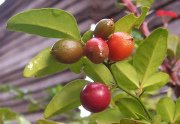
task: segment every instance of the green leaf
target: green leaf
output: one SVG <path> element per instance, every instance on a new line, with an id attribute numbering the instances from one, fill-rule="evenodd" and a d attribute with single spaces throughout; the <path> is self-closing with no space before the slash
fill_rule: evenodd
<path id="1" fill-rule="evenodd" d="M 83 70 L 86 74 L 86 75 L 92 79 L 94 81 L 96 81 L 104 83 L 108 85 L 109 85 L 113 82 L 114 82 L 113 76 L 112 75 L 108 68 L 103 64 L 96 64 L 92 63 L 89 59 L 85 58 L 83 62 L 84 64 Z"/>
<path id="2" fill-rule="evenodd" d="M 151 7 L 152 3 L 153 5 L 154 0 L 136 0 L 137 7 L 138 6 L 142 6 Z"/>
<path id="3" fill-rule="evenodd" d="M 45 8 L 41 9 L 35 9 L 23 12 L 16 15 L 10 18 L 7 23 L 7 29 L 14 31 L 19 31 L 28 33 L 42 36 L 46 37 L 55 38 L 67 38 L 77 40 L 81 41 L 79 40 L 81 39 L 80 35 L 75 18 L 69 13 L 63 10 L 61 10 L 50 8 Z"/>
<path id="4" fill-rule="evenodd" d="M 7 120 L 11 120 L 16 119 L 17 115 L 16 113 L 12 111 L 8 108 L 0 108 L 0 119 Z"/>
<path id="5" fill-rule="evenodd" d="M 116 63 L 111 66 L 111 71 L 112 69 L 113 74 L 115 77 L 116 81 L 119 86 L 124 87 L 127 89 L 137 89 L 139 86 L 139 82 L 137 74 L 133 66 L 127 62 L 118 62 Z"/>
<path id="6" fill-rule="evenodd" d="M 18 119 L 19 124 L 31 124 L 28 120 L 21 116 L 19 116 Z"/>
<path id="7" fill-rule="evenodd" d="M 160 100 L 157 105 L 157 108 L 156 109 L 158 114 L 161 115 L 162 120 L 163 120 L 167 122 L 173 122 L 174 115 L 175 109 L 175 104 L 171 98 L 167 97 L 161 99 Z"/>
<path id="8" fill-rule="evenodd" d="M 120 122 L 120 124 L 151 124 L 149 122 L 137 120 L 129 119 L 122 119 Z"/>
<path id="9" fill-rule="evenodd" d="M 84 60 L 83 56 L 80 60 L 75 63 L 69 65 L 69 69 L 73 72 L 76 73 L 80 73 L 83 67 L 83 58 Z"/>
<path id="10" fill-rule="evenodd" d="M 114 108 L 109 108 L 111 109 L 107 109 L 101 112 L 93 114 L 90 116 L 90 120 L 91 124 L 93 122 L 97 124 L 107 124 L 118 123 L 122 117 L 122 115 L 118 109 Z"/>
<path id="11" fill-rule="evenodd" d="M 174 121 L 178 121 L 179 120 L 180 122 L 180 99 L 179 97 L 176 101 L 175 110 Z"/>
<path id="12" fill-rule="evenodd" d="M 150 8 L 144 7 L 141 8 L 142 12 L 141 16 L 137 17 L 133 14 L 132 13 L 125 16 L 118 20 L 115 24 L 115 32 L 128 32 L 130 33 L 134 27 L 139 28 L 141 24 L 144 20 L 149 9 Z"/>
<path id="13" fill-rule="evenodd" d="M 48 120 L 44 119 L 40 119 L 39 121 L 38 119 L 38 124 L 63 124 L 61 123 L 60 123 Z"/>
<path id="14" fill-rule="evenodd" d="M 89 30 L 85 32 L 82 37 L 82 41 L 85 43 L 90 39 L 93 37 L 93 31 Z"/>
<path id="15" fill-rule="evenodd" d="M 143 86 L 143 87 L 145 90 L 146 91 L 150 91 L 159 89 L 167 83 L 169 79 L 169 75 L 165 73 L 161 72 L 158 72 L 154 74 L 146 80 Z"/>
<path id="16" fill-rule="evenodd" d="M 144 84 L 147 79 L 155 73 L 162 62 L 166 54 L 167 46 L 167 37 L 168 33 L 167 30 L 160 28 L 152 32 L 150 36 L 146 38 L 144 42 L 139 46 L 133 59 L 133 64 L 136 69 L 137 72 L 141 83 Z"/>
<path id="17" fill-rule="evenodd" d="M 128 117 L 132 117 L 136 119 L 139 119 L 143 117 L 144 118 L 146 118 L 146 115 L 142 107 L 138 102 L 138 101 L 132 98 L 122 98 L 117 101 L 116 102 L 116 103 L 120 110 L 122 114 Z M 140 115 L 142 116 L 139 116 Z"/>
<path id="18" fill-rule="evenodd" d="M 28 63 L 25 68 L 23 73 L 24 77 L 34 77 L 32 76 L 39 77 L 45 76 L 47 75 L 56 73 L 64 70 L 68 68 L 68 65 L 60 63 L 54 59 L 50 53 L 50 48 L 47 48 L 43 50 Z"/>
<path id="19" fill-rule="evenodd" d="M 69 110 L 77 107 L 80 105 L 80 93 L 83 88 L 87 83 L 87 81 L 83 80 L 78 79 L 80 80 L 75 80 L 69 83 L 65 86 L 55 95 L 46 108 L 44 114 L 45 118 L 48 118 L 52 116 Z"/>
<path id="20" fill-rule="evenodd" d="M 178 60 L 180 57 L 180 36 L 175 35 L 171 34 L 169 34 L 168 39 L 168 56 L 173 57 L 175 57 L 176 56 Z"/>
<path id="21" fill-rule="evenodd" d="M 135 42 L 138 41 L 140 41 L 144 39 L 144 38 L 141 32 L 137 29 L 133 29 L 131 33 L 132 37 L 134 38 Z"/>
<path id="22" fill-rule="evenodd" d="M 157 115 L 153 117 L 152 124 L 161 124 L 161 116 L 159 115 Z"/>
<path id="23" fill-rule="evenodd" d="M 176 58 L 179 59 L 180 59 L 180 36 L 179 38 L 179 42 L 177 46 L 176 54 Z"/>
<path id="24" fill-rule="evenodd" d="M 146 16 L 149 10 L 149 8 L 147 7 L 142 7 L 141 10 L 141 14 L 137 19 L 134 25 L 135 25 L 136 28 L 139 28 L 145 19 Z"/>

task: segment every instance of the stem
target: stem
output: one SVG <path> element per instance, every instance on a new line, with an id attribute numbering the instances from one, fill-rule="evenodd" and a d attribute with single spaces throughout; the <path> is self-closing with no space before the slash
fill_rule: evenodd
<path id="1" fill-rule="evenodd" d="M 142 107 L 149 119 L 149 120 L 153 121 L 152 120 L 151 116 L 149 112 L 142 102 L 142 101 L 139 99 L 140 98 L 135 95 L 129 92 L 129 91 L 122 87 L 118 85 L 119 88 L 126 93 L 132 97 L 137 100 Z M 117 83 L 116 79 L 112 72 L 110 68 L 110 65 L 106 65 L 107 67 L 110 71 L 114 79 L 116 84 L 117 84 Z"/>
<path id="2" fill-rule="evenodd" d="M 123 2 L 125 6 L 126 4 L 127 9 L 131 12 L 135 14 L 137 16 L 141 15 L 140 14 L 137 9 L 137 7 L 133 4 L 131 0 L 122 0 L 122 4 Z M 149 24 L 145 21 L 142 23 L 140 30 L 141 28 L 142 33 L 146 36 L 147 36 L 151 33 L 150 32 L 147 25 Z"/>

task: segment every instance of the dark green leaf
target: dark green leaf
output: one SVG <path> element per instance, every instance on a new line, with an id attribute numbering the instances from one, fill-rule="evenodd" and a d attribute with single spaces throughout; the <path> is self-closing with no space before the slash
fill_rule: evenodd
<path id="1" fill-rule="evenodd" d="M 60 71 L 62 71 L 68 68 L 68 65 L 60 63 L 54 59 L 50 53 L 50 48 L 47 48 L 43 50 L 28 63 L 25 68 L 23 73 L 25 77 L 31 77 L 36 76 L 34 77 L 39 77 L 47 75 L 56 73 Z"/>
<path id="2" fill-rule="evenodd" d="M 141 83 L 144 84 L 147 79 L 155 73 L 162 62 L 166 54 L 167 46 L 167 37 L 168 33 L 167 30 L 160 28 L 152 32 L 150 36 L 146 38 L 144 42 L 139 46 L 133 59 L 133 64 L 136 69 L 137 72 Z"/>
<path id="3" fill-rule="evenodd" d="M 163 98 L 158 102 L 157 107 L 156 109 L 158 114 L 161 115 L 162 120 L 166 121 L 167 122 L 173 122 L 174 115 L 175 111 L 175 104 L 171 98 L 166 97 L 164 98 Z"/>
<path id="4" fill-rule="evenodd" d="M 144 7 L 142 7 L 142 12 L 141 16 L 137 17 L 133 14 L 132 13 L 123 17 L 116 22 L 115 25 L 115 32 L 128 32 L 130 33 L 133 29 L 134 27 L 139 28 L 141 24 L 145 18 L 147 13 L 149 9 L 150 8 Z"/>
<path id="5" fill-rule="evenodd" d="M 138 119 L 142 118 L 143 115 L 143 118 L 146 118 L 146 115 L 143 109 L 139 103 L 138 102 L 138 101 L 132 98 L 122 98 L 117 101 L 116 102 L 116 103 L 118 106 L 121 112 L 122 113 L 128 117 L 132 117 L 136 119 Z M 140 115 L 142 116 L 139 116 Z"/>
<path id="6" fill-rule="evenodd" d="M 77 40 L 81 41 L 80 40 L 80 35 L 75 18 L 69 13 L 63 10 L 61 10 L 50 8 L 45 8 L 41 9 L 35 9 L 23 12 L 16 15 L 10 18 L 7 23 L 7 28 L 10 30 L 15 31 L 19 31 L 28 33 L 42 36 L 46 37 L 55 38 L 67 38 Z"/>
<path id="7" fill-rule="evenodd" d="M 122 115 L 118 109 L 114 108 L 109 108 L 111 109 L 106 109 L 106 110 L 99 113 L 92 114 L 90 118 L 90 122 L 92 123 L 93 122 L 97 124 L 107 124 L 118 123 L 122 117 Z"/>
<path id="8" fill-rule="evenodd" d="M 90 39 L 93 37 L 93 31 L 89 30 L 85 32 L 82 37 L 82 41 L 85 43 Z"/>
<path id="9" fill-rule="evenodd" d="M 118 62 L 116 63 L 111 66 L 111 70 L 112 70 L 114 76 L 115 76 L 117 84 L 122 87 L 125 87 L 127 89 L 137 89 L 139 86 L 139 82 L 137 74 L 133 66 L 127 62 Z"/>
<path id="10" fill-rule="evenodd" d="M 88 82 L 84 80 L 80 80 L 79 78 L 79 80 L 75 80 L 69 83 L 65 86 L 64 86 L 62 90 L 61 90 L 55 95 L 46 108 L 44 114 L 45 118 L 48 118 L 52 116 L 69 110 L 77 107 L 80 106 L 80 93 L 83 88 L 87 83 Z"/>
<path id="11" fill-rule="evenodd" d="M 161 72 L 158 72 L 154 74 L 148 78 L 145 82 L 143 86 L 145 90 L 146 91 L 150 91 L 154 90 L 159 89 L 167 83 L 169 79 L 169 75 L 165 73 Z"/>
<path id="12" fill-rule="evenodd" d="M 103 64 L 93 64 L 90 60 L 89 61 L 86 57 L 83 62 L 84 64 L 83 70 L 86 74 L 86 75 L 92 79 L 94 81 L 98 81 L 106 84 L 109 85 L 113 82 L 114 82 L 113 76 L 112 75 L 108 68 Z"/>

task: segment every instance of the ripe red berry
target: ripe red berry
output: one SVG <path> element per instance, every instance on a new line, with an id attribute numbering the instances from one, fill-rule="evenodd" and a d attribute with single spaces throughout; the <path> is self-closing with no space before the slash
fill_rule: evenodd
<path id="1" fill-rule="evenodd" d="M 94 113 L 102 111 L 106 109 L 109 105 L 111 98 L 111 94 L 107 86 L 101 83 L 97 82 L 93 83 L 91 83 L 87 84 L 81 92 L 80 94 L 80 98 L 82 106 L 87 110 Z"/>
<path id="2" fill-rule="evenodd" d="M 97 64 L 101 63 L 106 59 L 108 58 L 109 53 L 109 49 L 107 44 L 103 39 L 99 38 L 93 38 L 89 40 L 88 40 L 84 49 L 85 53 L 85 54 L 93 63 Z"/>
<path id="3" fill-rule="evenodd" d="M 113 61 L 119 61 L 124 59 L 130 56 L 133 51 L 134 47 L 134 44 L 132 36 L 129 35 L 129 34 L 122 32 L 117 32 L 113 34 L 112 35 L 109 40 L 108 42 L 109 50 L 109 59 Z"/>

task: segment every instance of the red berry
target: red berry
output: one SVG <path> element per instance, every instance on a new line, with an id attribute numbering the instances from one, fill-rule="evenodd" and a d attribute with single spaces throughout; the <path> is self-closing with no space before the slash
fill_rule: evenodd
<path id="1" fill-rule="evenodd" d="M 103 39 L 99 38 L 93 38 L 87 41 L 84 51 L 85 49 L 85 54 L 93 63 L 97 64 L 101 63 L 106 59 L 108 58 L 109 53 L 109 49 L 107 44 Z"/>
<path id="2" fill-rule="evenodd" d="M 81 103 L 84 108 L 89 111 L 94 113 L 102 111 L 106 109 L 109 105 L 111 98 L 111 94 L 107 86 L 101 83 L 97 82 L 93 83 L 91 83 L 87 84 L 81 92 L 80 97 Z"/>
<path id="3" fill-rule="evenodd" d="M 108 42 L 109 50 L 109 59 L 113 61 L 119 61 L 124 59 L 130 56 L 133 51 L 134 47 L 134 44 L 132 36 L 129 35 L 129 34 L 122 32 L 117 32 L 113 34 L 112 35 L 109 40 Z"/>

